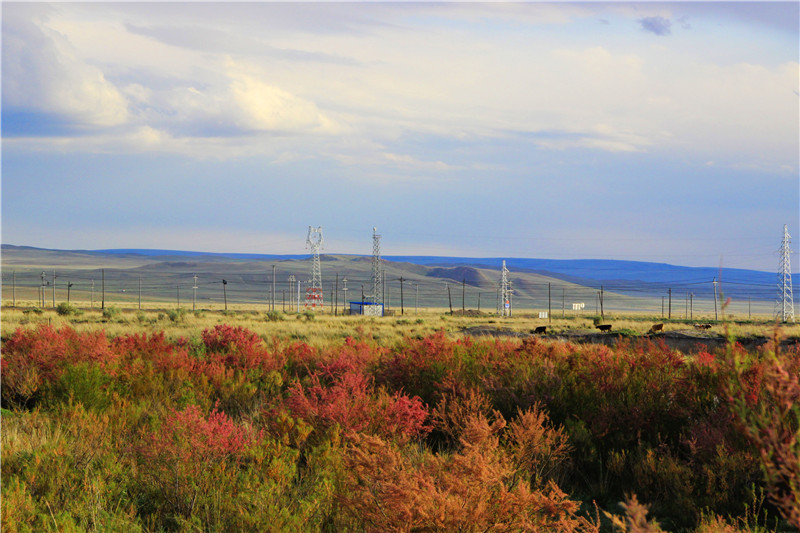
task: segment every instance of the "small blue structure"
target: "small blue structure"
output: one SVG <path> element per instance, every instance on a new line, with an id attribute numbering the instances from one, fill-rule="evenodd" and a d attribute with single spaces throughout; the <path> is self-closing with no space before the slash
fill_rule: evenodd
<path id="1" fill-rule="evenodd" d="M 382 316 L 384 316 L 384 308 L 383 304 L 379 303 L 363 301 L 350 301 L 350 315 Z"/>

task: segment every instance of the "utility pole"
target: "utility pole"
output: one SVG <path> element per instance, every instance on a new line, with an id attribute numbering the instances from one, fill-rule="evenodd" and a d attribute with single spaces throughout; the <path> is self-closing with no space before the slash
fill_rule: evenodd
<path id="1" fill-rule="evenodd" d="M 693 320 L 693 293 L 690 293 L 690 320 Z"/>
<path id="2" fill-rule="evenodd" d="M 193 312 L 196 311 L 196 302 L 197 284 L 197 280 L 198 276 L 196 274 L 193 276 L 194 282 L 193 289 L 193 293 L 192 308 Z"/>
<path id="3" fill-rule="evenodd" d="M 338 316 L 338 290 L 339 278 L 339 274 L 337 271 L 336 276 L 335 286 L 334 307 L 334 312 L 335 316 Z"/>
<path id="4" fill-rule="evenodd" d="M 566 288 L 562 287 L 562 318 L 566 317 L 565 316 L 565 289 Z"/>
<path id="5" fill-rule="evenodd" d="M 465 314 L 465 289 L 466 279 L 464 278 L 462 282 L 462 315 Z"/>
<path id="6" fill-rule="evenodd" d="M 70 303 L 70 290 L 73 285 L 73 283 L 72 282 L 68 282 L 67 287 L 67 303 Z"/>
<path id="7" fill-rule="evenodd" d="M 448 283 L 446 283 L 447 293 L 448 291 L 448 297 L 450 312 L 451 316 L 453 314 L 452 305 L 452 301 L 450 288 Z"/>
<path id="8" fill-rule="evenodd" d="M 418 299 L 419 287 L 419 283 L 415 284 L 416 293 L 415 296 L 415 316 L 417 315 L 418 309 Z"/>
<path id="9" fill-rule="evenodd" d="M 715 321 L 718 320 L 717 296 L 717 287 L 718 281 L 714 277 L 712 284 L 713 282 L 714 292 L 714 301 L 715 317 Z"/>
<path id="10" fill-rule="evenodd" d="M 602 284 L 599 295 L 599 296 L 601 318 L 604 322 L 604 289 Z"/>
<path id="11" fill-rule="evenodd" d="M 671 288 L 668 289 L 669 300 L 668 315 L 668 319 L 671 319 L 671 305 L 672 301 L 671 294 Z"/>
<path id="12" fill-rule="evenodd" d="M 662 296 L 661 307 L 661 317 L 664 318 L 664 304 L 665 298 L 666 297 Z"/>
<path id="13" fill-rule="evenodd" d="M 224 278 L 222 281 L 223 286 L 224 302 L 224 308 L 226 312 L 227 310 L 227 299 L 226 288 L 227 282 Z"/>
<path id="14" fill-rule="evenodd" d="M 401 275 L 401 277 L 399 280 L 401 284 L 401 316 L 404 315 L 404 296 L 403 285 L 404 279 Z"/>
<path id="15" fill-rule="evenodd" d="M 138 280 L 138 309 L 141 310 L 141 277 L 139 277 Z"/>
<path id="16" fill-rule="evenodd" d="M 12 307 L 14 308 L 16 307 L 15 288 L 16 283 L 15 282 L 15 271 L 12 271 Z"/>
<path id="17" fill-rule="evenodd" d="M 95 285 L 95 281 L 93 280 L 91 280 L 91 309 L 93 309 L 94 297 Z"/>
<path id="18" fill-rule="evenodd" d="M 52 294 L 52 306 L 54 309 L 56 305 L 55 303 L 56 283 L 56 273 L 54 269 L 53 273 Z"/>
<path id="19" fill-rule="evenodd" d="M 180 308 L 180 286 L 178 285 L 176 286 L 177 300 L 177 308 Z"/>
<path id="20" fill-rule="evenodd" d="M 549 281 L 548 286 L 548 322 L 552 324 L 551 301 L 551 284 Z"/>
<path id="21" fill-rule="evenodd" d="M 479 290 L 478 295 L 478 311 L 480 314 L 481 308 L 481 293 Z"/>
<path id="22" fill-rule="evenodd" d="M 343 310 L 343 314 L 348 314 L 349 316 L 349 306 L 347 296 L 347 290 L 348 292 L 347 284 L 348 280 L 345 276 L 342 281 L 343 283 L 343 289 L 344 294 L 343 299 L 344 297 Z M 345 313 L 345 308 L 347 311 L 347 313 Z"/>
<path id="23" fill-rule="evenodd" d="M 101 309 L 104 310 L 105 308 L 105 270 L 101 268 L 102 276 L 102 288 L 101 295 L 102 293 L 101 302 Z"/>
<path id="24" fill-rule="evenodd" d="M 272 264 L 272 293 L 271 310 L 275 311 L 275 291 L 276 287 L 275 283 L 276 277 L 275 279 L 276 271 L 276 265 Z"/>

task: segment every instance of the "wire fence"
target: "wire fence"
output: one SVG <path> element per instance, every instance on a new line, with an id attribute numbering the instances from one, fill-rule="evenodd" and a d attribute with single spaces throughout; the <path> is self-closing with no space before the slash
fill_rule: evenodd
<path id="1" fill-rule="evenodd" d="M 294 272 L 284 265 L 276 269 L 257 272 L 217 265 L 198 270 L 175 268 L 159 269 L 152 266 L 130 269 L 107 268 L 47 270 L 31 268 L 2 271 L 2 299 L 5 306 L 51 308 L 64 301 L 83 308 L 101 308 L 112 305 L 146 310 L 181 307 L 195 310 L 251 307 L 255 310 L 304 311 L 308 272 L 296 263 Z M 774 316 L 778 291 L 777 284 L 697 278 L 663 282 L 616 280 L 579 285 L 562 280 L 538 282 L 521 274 L 516 280 L 512 272 L 510 312 L 545 317 L 603 315 L 613 313 L 639 313 L 676 319 L 718 318 L 726 301 L 725 315 L 743 318 Z M 457 312 L 467 310 L 494 313 L 500 309 L 499 284 L 488 280 L 446 279 L 387 269 L 384 274 L 382 301 L 388 314 L 408 314 L 431 308 Z M 346 313 L 350 303 L 374 300 L 371 274 L 344 270 L 323 275 L 323 305 L 313 308 L 315 312 Z"/>

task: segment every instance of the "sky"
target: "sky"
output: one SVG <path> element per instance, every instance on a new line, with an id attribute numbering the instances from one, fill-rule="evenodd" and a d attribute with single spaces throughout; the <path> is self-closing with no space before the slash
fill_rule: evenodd
<path id="1" fill-rule="evenodd" d="M 777 271 L 784 223 L 800 249 L 799 2 L 493 3 L 2 3 L 2 243 L 61 249 L 145 248 L 275 254 L 305 254 L 308 226 L 323 227 L 324 253 L 372 254 L 373 227 L 378 227 L 382 254 L 571 259 L 619 259 Z M 798 272 L 798 254 L 792 254 L 792 271 Z"/>

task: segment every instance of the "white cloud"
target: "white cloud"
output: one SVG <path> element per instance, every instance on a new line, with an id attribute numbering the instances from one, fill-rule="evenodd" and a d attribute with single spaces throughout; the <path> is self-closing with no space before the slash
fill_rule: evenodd
<path id="1" fill-rule="evenodd" d="M 127 101 L 114 84 L 107 80 L 102 70 L 88 63 L 76 55 L 68 40 L 62 35 L 50 29 L 27 10 L 18 11 L 4 9 L 4 18 L 3 29 L 3 101 L 4 107 L 20 111 L 58 115 L 77 126 L 113 126 L 125 123 L 128 118 Z"/>

